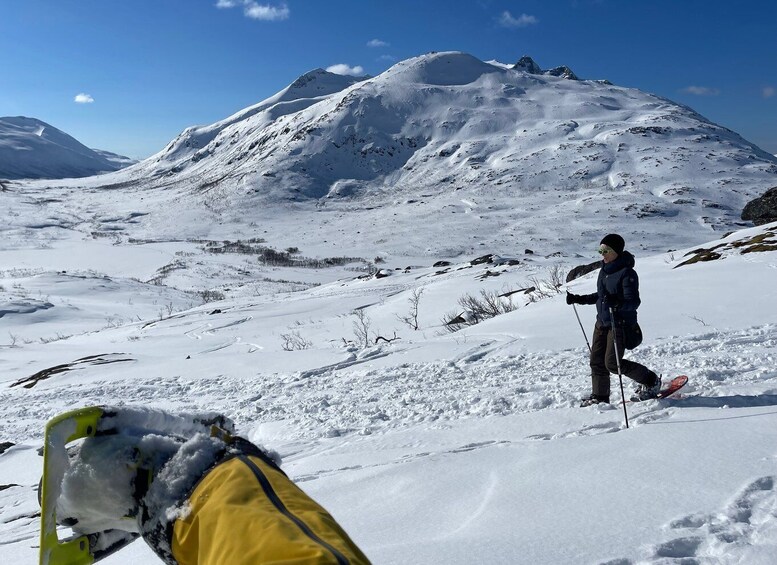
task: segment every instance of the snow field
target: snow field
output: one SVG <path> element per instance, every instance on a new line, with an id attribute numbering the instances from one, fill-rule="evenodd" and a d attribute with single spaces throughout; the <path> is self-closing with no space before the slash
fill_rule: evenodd
<path id="1" fill-rule="evenodd" d="M 629 355 L 668 377 L 683 373 L 691 378 L 681 398 L 628 406 L 631 428 L 626 431 L 620 405 L 577 408 L 579 398 L 589 392 L 587 349 L 573 313 L 560 294 L 531 303 L 527 295 L 513 295 L 517 310 L 451 334 L 442 329 L 441 320 L 463 294 L 517 289 L 559 262 L 566 268 L 591 261 L 600 234 L 561 244 L 558 256 L 528 255 L 518 246 L 519 265 L 470 265 L 468 260 L 491 250 L 453 261 L 449 269 L 430 267 L 429 258 L 386 256 L 387 278 L 357 278 L 363 271 L 269 269 L 241 256 L 213 256 L 191 241 L 129 242 L 129 235 L 153 235 L 154 223 L 123 224 L 127 232 L 109 241 L 90 237 L 88 224 L 38 230 L 31 241 L 24 226 L 39 209 L 27 205 L 16 208 L 15 223 L 6 226 L 0 257 L 0 405 L 4 419 L 0 441 L 14 444 L 0 454 L 0 545 L 13 562 L 34 562 L 37 554 L 36 488 L 42 463 L 36 453 L 48 418 L 81 405 L 108 404 L 222 412 L 235 420 L 239 433 L 282 454 L 286 472 L 334 514 L 375 563 L 771 563 L 777 519 L 777 323 L 774 252 L 740 254 L 740 248 L 727 247 L 719 260 L 676 268 L 690 248 L 657 255 L 636 251 L 643 304 L 639 312 L 646 342 Z M 371 321 L 371 333 L 400 339 L 361 349 L 354 336 L 354 309 L 361 309 Z M 105 562 L 151 564 L 158 560 L 138 541 Z M 667 249 L 663 229 L 646 220 L 629 240 Z M 305 282 L 306 290 L 268 294 L 256 291 L 256 278 Z M 411 290 L 423 287 L 417 332 L 396 318 L 408 312 Z M 775 226 L 744 230 L 704 246 L 748 240 Z M 282 335 L 296 330 L 311 346 L 284 352 Z M 203 288 L 223 291 L 225 299 L 201 305 L 190 291 Z M 161 268 L 182 257 L 186 265 L 158 284 L 149 281 Z M 594 274 L 564 286 L 577 294 L 594 290 Z M 67 206 L 82 219 L 90 197 L 72 194 Z M 578 310 L 589 338 L 593 324 L 593 307 Z M 426 234 L 408 231 L 408 246 L 423 249 Z M 187 224 L 190 235 L 202 226 Z"/>

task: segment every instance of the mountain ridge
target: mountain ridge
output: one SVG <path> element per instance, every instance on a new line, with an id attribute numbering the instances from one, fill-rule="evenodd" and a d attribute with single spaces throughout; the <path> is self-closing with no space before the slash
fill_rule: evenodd
<path id="1" fill-rule="evenodd" d="M 479 252 L 475 246 L 506 254 L 519 236 L 527 247 L 570 249 L 582 238 L 597 239 L 602 230 L 620 232 L 650 249 L 663 250 L 697 244 L 744 226 L 739 214 L 747 203 L 777 183 L 777 159 L 687 107 L 655 95 L 597 80 L 576 80 L 518 70 L 459 52 L 439 52 L 403 60 L 378 76 L 365 78 L 343 77 L 315 69 L 269 98 L 212 125 L 188 128 L 159 153 L 122 171 L 60 185 L 109 190 L 126 201 L 126 214 L 143 219 L 127 229 L 144 229 L 143 237 L 170 236 L 179 226 L 175 216 L 185 212 L 199 219 L 186 228 L 193 237 L 209 237 L 223 225 L 263 226 L 263 232 L 279 235 L 285 245 L 306 248 L 325 246 L 401 255 L 451 257 Z M 347 213 L 370 230 L 344 231 L 338 219 Z M 419 250 L 403 233 L 423 229 L 428 246 Z M 137 192 L 156 203 L 154 211 L 138 216 Z M 648 242 L 639 221 L 652 218 L 661 226 Z M 528 219 L 540 217 L 545 221 L 524 229 Z M 289 235 L 290 222 L 306 228 Z"/>
<path id="2" fill-rule="evenodd" d="M 0 117 L 0 178 L 11 179 L 38 178 L 78 178 L 118 170 L 134 162 L 130 159 L 108 152 L 90 149 L 66 133 L 37 118 L 21 116 L 11 117 Z"/>
<path id="3" fill-rule="evenodd" d="M 687 169 L 682 182 L 696 177 L 710 151 L 695 151 L 695 147 L 727 146 L 728 176 L 736 176 L 749 161 L 757 162 L 769 176 L 777 174 L 777 160 L 729 130 L 710 122 L 689 108 L 651 94 L 594 81 L 571 80 L 534 72 L 500 68 L 463 53 L 445 51 L 402 61 L 376 77 L 355 81 L 318 97 L 294 98 L 287 107 L 282 98 L 299 80 L 266 101 L 211 126 L 186 130 L 161 153 L 140 164 L 144 174 L 156 177 L 167 175 L 208 183 L 231 179 L 255 193 L 275 192 L 281 177 L 296 188 L 285 195 L 292 200 L 341 194 L 336 183 L 355 181 L 369 188 L 387 184 L 399 185 L 419 182 L 412 170 L 436 156 L 448 159 L 438 170 L 458 169 L 469 181 L 511 183 L 517 188 L 541 189 L 546 181 L 532 182 L 515 169 L 534 168 L 571 148 L 584 160 L 599 162 L 592 167 L 569 167 L 545 180 L 555 184 L 560 180 L 570 189 L 581 182 L 596 181 L 605 186 L 632 184 L 627 177 L 636 174 L 655 182 L 656 173 L 631 161 L 627 167 L 612 166 L 627 155 L 635 136 L 652 139 L 658 152 L 686 151 L 695 158 L 692 167 L 683 166 L 681 158 L 675 160 L 678 169 Z M 214 136 L 203 136 L 193 152 L 176 154 L 172 149 L 182 137 L 195 138 L 195 132 L 218 131 Z M 447 180 L 447 174 L 431 174 L 423 167 L 424 185 Z M 491 168 L 491 175 L 473 174 L 471 168 Z M 671 186 L 673 178 L 662 178 L 660 183 Z M 645 151 L 649 143 L 639 143 L 638 151 Z M 529 140 L 531 136 L 545 137 L 547 141 Z"/>

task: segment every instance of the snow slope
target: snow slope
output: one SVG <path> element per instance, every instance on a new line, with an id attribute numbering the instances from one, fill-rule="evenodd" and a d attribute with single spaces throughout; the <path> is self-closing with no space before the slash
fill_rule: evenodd
<path id="1" fill-rule="evenodd" d="M 117 155 L 90 149 L 60 130 L 38 119 L 25 117 L 0 117 L 0 179 L 44 178 L 49 179 L 55 178 L 84 177 L 110 171 L 115 171 L 133 162 Z"/>
<path id="2" fill-rule="evenodd" d="M 576 407 L 589 385 L 584 337 L 562 295 L 512 294 L 517 310 L 452 334 L 439 321 L 464 293 L 515 290 L 543 278 L 555 264 L 570 265 L 584 258 L 538 256 L 474 265 L 464 261 L 444 267 L 385 268 L 383 279 L 318 271 L 320 285 L 296 292 L 242 295 L 201 306 L 187 305 L 185 292 L 141 282 L 160 260 L 155 253 L 129 246 L 134 258 L 111 267 L 114 276 L 82 269 L 84 262 L 110 268 L 90 240 L 59 241 L 58 261 L 80 267 L 54 272 L 22 266 L 22 258 L 50 252 L 20 239 L 3 245 L 0 279 L 0 333 L 7 336 L 0 359 L 0 405 L 6 420 L 0 441 L 13 443 L 0 457 L 0 541 L 12 562 L 33 562 L 37 552 L 36 488 L 40 467 L 39 448 L 45 421 L 62 410 L 99 403 L 136 405 L 186 411 L 217 410 L 234 419 L 240 433 L 281 453 L 289 476 L 330 509 L 375 563 L 773 563 L 777 530 L 777 335 L 776 224 L 741 231 L 703 246 L 721 255 L 719 259 L 678 266 L 698 254 L 694 248 L 652 256 L 637 255 L 643 302 L 640 321 L 648 338 L 631 356 L 667 375 L 686 373 L 691 379 L 681 398 L 628 406 L 631 426 L 627 431 L 620 406 Z M 210 257 L 185 241 L 154 245 L 155 252 L 207 262 Z M 358 347 L 353 310 L 364 311 L 370 330 L 393 341 Z M 105 563 L 157 563 L 150 550 L 138 541 Z M 401 322 L 414 289 L 422 289 L 417 332 Z M 574 292 L 590 292 L 596 282 L 594 273 L 567 286 Z M 296 334 L 308 345 L 287 352 L 285 336 Z M 593 323 L 593 308 L 579 308 L 588 335 Z M 226 280 L 230 257 L 216 256 Z M 12 248 L 28 245 L 23 256 Z"/>
<path id="3" fill-rule="evenodd" d="M 124 168 L 134 164 L 138 162 L 137 160 L 124 156 L 108 151 L 93 148 L 92 151 L 93 151 L 115 165 L 119 168 Z"/>

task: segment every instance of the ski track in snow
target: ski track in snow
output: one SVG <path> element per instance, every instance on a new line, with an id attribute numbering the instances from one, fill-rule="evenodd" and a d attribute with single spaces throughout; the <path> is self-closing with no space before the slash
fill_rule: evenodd
<path id="1" fill-rule="evenodd" d="M 258 375 L 254 378 L 223 375 L 194 379 L 182 377 L 95 381 L 59 385 L 55 388 L 9 389 L 0 392 L 0 404 L 6 408 L 4 439 L 19 443 L 42 438 L 40 424 L 63 407 L 96 404 L 122 404 L 126 398 L 147 405 L 176 410 L 217 410 L 234 419 L 243 431 L 258 423 L 283 420 L 291 423 L 298 439 L 377 433 L 416 425 L 573 407 L 590 388 L 586 349 L 576 349 L 501 356 L 491 342 L 486 341 L 455 361 L 404 364 L 378 369 L 361 369 L 359 365 L 384 356 L 377 350 L 374 355 L 296 374 Z M 713 332 L 663 340 L 639 348 L 629 357 L 667 375 L 688 374 L 692 377 L 681 398 L 628 406 L 631 423 L 638 425 L 669 417 L 678 407 L 714 407 L 777 406 L 777 325 L 769 324 L 741 330 Z M 618 431 L 621 425 L 606 422 L 561 434 L 527 438 L 545 440 Z M 761 394 L 751 396 L 739 395 L 737 383 L 744 381 L 760 387 Z M 601 411 L 622 410 L 617 403 L 594 408 Z M 615 400 L 619 393 L 617 376 L 612 377 L 612 395 Z M 631 380 L 623 378 L 627 394 L 632 388 Z M 661 364 L 666 358 L 673 359 L 673 367 Z M 229 340 L 210 351 L 238 342 Z"/>

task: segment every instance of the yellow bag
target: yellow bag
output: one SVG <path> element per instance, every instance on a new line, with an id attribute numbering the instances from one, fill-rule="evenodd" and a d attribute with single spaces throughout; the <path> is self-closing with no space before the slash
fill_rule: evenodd
<path id="1" fill-rule="evenodd" d="M 369 564 L 369 561 L 329 513 L 303 492 L 275 465 L 261 457 L 243 454 L 227 459 L 206 474 L 189 497 L 189 512 L 175 521 L 172 536 L 172 552 L 179 565 L 222 565 L 294 563 L 299 564 Z"/>

